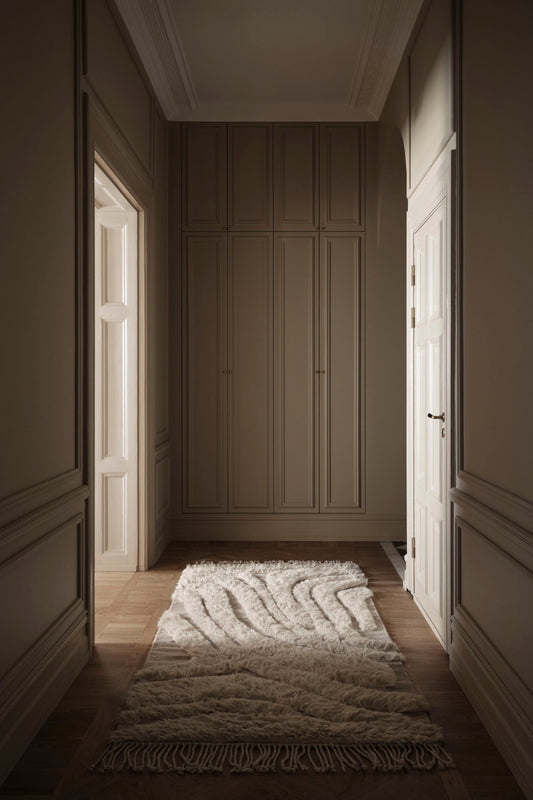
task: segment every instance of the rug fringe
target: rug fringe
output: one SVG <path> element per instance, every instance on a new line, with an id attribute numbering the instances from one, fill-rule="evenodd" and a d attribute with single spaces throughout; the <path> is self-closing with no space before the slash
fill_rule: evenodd
<path id="1" fill-rule="evenodd" d="M 166 772 L 189 773 L 222 773 L 226 767 L 231 773 L 272 772 L 280 771 L 292 773 L 298 771 L 331 772 L 353 770 L 357 771 L 372 770 L 382 772 L 397 772 L 406 769 L 430 770 L 434 768 L 445 769 L 455 767 L 454 762 L 442 744 L 340 744 L 218 743 L 133 742 L 121 741 L 108 744 L 105 751 L 91 769 L 100 772 L 112 772 L 126 770 L 162 773 Z"/>

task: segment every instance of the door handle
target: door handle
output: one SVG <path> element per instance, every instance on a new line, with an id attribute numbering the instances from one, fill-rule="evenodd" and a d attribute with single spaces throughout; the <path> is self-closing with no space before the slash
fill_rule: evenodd
<path id="1" fill-rule="evenodd" d="M 439 415 L 434 415 L 430 413 L 427 414 L 427 417 L 431 419 L 438 420 L 442 420 L 444 423 L 445 419 L 445 413 L 443 412 Z"/>

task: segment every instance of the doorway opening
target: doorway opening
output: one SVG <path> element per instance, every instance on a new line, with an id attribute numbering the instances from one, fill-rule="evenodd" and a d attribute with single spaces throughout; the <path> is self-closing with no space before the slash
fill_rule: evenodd
<path id="1" fill-rule="evenodd" d="M 140 508 L 140 449 L 139 424 L 142 420 L 141 395 L 139 391 L 139 310 L 140 304 L 139 289 L 142 270 L 142 210 L 128 191 L 99 156 L 95 154 L 94 175 L 94 470 L 95 570 L 133 572 L 142 566 L 142 530 Z"/>

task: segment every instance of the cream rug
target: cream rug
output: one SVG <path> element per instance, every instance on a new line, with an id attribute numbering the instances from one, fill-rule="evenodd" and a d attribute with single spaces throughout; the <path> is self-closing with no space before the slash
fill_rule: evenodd
<path id="1" fill-rule="evenodd" d="M 185 569 L 175 590 L 170 608 L 162 615 L 149 658 L 135 678 L 106 749 L 94 768 L 101 771 L 134 770 L 187 773 L 295 771 L 308 768 L 318 772 L 350 769 L 390 771 L 454 766 L 443 746 L 441 729 L 429 721 L 425 699 L 410 689 L 396 644 L 391 641 L 373 604 L 364 574 L 354 562 L 293 562 L 198 563 Z"/>

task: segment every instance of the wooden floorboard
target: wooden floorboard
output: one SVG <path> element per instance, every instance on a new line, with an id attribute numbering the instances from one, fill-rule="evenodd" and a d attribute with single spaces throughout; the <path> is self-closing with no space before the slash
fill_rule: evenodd
<path id="1" fill-rule="evenodd" d="M 190 800 L 249 800 L 254 797 L 263 800 L 349 800 L 524 800 L 524 796 L 448 668 L 448 659 L 378 543 L 282 543 L 204 542 L 171 544 L 155 568 L 145 573 L 100 573 L 96 579 L 96 643 L 93 661 L 84 669 L 0 789 L 0 798 L 47 800 L 163 800 L 179 798 Z M 377 608 L 389 632 L 406 657 L 406 668 L 415 688 L 422 692 L 430 703 L 432 720 L 444 728 L 446 746 L 458 765 L 454 770 L 395 774 L 363 773 L 191 776 L 120 773 L 115 775 L 90 773 L 89 767 L 101 750 L 135 671 L 142 665 L 156 631 L 158 618 L 169 605 L 170 596 L 183 568 L 188 563 L 200 560 L 338 559 L 356 561 L 367 575 Z"/>

